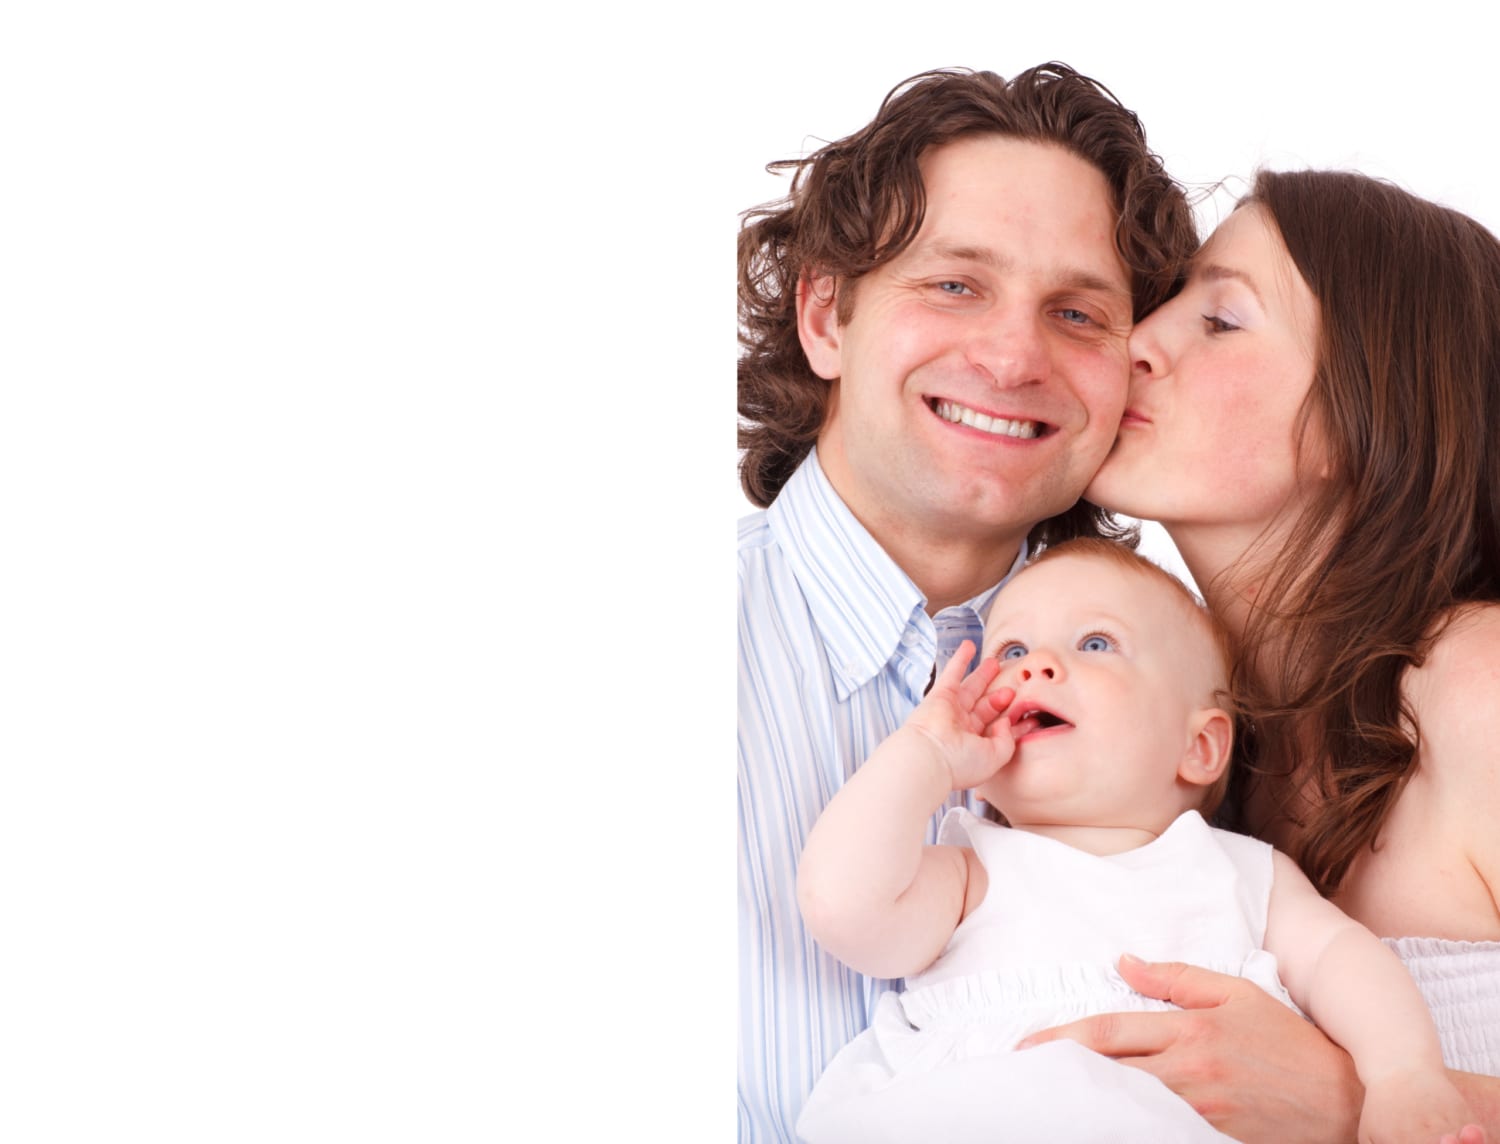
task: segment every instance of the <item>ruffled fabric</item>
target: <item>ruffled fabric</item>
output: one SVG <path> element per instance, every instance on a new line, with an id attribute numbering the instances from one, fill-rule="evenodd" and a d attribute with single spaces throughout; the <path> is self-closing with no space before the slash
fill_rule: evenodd
<path id="1" fill-rule="evenodd" d="M 1100 1013 L 1117 1012 L 1166 1011 L 1176 1006 L 1142 995 L 1131 989 L 1111 966 L 1073 963 L 1006 971 L 975 973 L 890 995 L 890 1004 L 898 1006 L 905 1024 L 932 1037 L 944 1034 L 959 1055 L 1005 1051 L 1033 1032 Z M 1247 978 L 1290 1006 L 1291 1000 L 1280 983 L 1274 956 L 1257 949 L 1239 962 L 1218 961 L 1204 966 L 1217 972 Z"/>
<path id="2" fill-rule="evenodd" d="M 1437 1027 L 1446 1065 L 1452 1069 L 1500 1077 L 1500 941 L 1470 942 L 1424 937 L 1407 937 L 1383 940 L 1403 961 L 1426 1001 Z"/>

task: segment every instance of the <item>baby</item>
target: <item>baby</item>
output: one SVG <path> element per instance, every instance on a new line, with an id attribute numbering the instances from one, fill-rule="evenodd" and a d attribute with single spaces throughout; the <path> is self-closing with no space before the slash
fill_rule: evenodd
<path id="1" fill-rule="evenodd" d="M 992 605 L 981 666 L 963 678 L 974 649 L 966 643 L 904 726 L 885 741 L 828 804 L 808 838 L 798 875 L 799 901 L 810 931 L 825 948 L 862 974 L 907 980 L 905 992 L 882 994 L 869 1028 L 837 1054 L 808 1099 L 797 1130 L 806 1141 L 1161 1141 L 1228 1141 L 1156 1078 L 1065 1040 L 1013 1051 L 1031 1033 L 1094 1013 L 1171 1007 L 1131 991 L 1113 968 L 1121 954 L 1191 963 L 1246 977 L 1306 1013 L 1351 1054 L 1366 1090 L 1359 1140 L 1482 1142 L 1484 1135 L 1444 1070 L 1437 1036 L 1421 996 L 1398 959 L 1370 933 L 1320 897 L 1291 860 L 1254 839 L 1211 828 L 1204 822 L 1222 795 L 1231 751 L 1233 719 L 1220 705 L 1227 684 L 1224 647 L 1208 614 L 1173 577 L 1119 545 L 1083 539 L 1051 548 L 1004 586 Z M 937 846 L 922 844 L 930 817 L 955 790 L 972 790 L 1006 817 L 1008 828 L 957 808 L 943 818 Z"/>

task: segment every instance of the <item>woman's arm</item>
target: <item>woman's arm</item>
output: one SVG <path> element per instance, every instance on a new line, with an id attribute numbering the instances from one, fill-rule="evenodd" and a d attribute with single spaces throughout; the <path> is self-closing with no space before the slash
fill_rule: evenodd
<path id="1" fill-rule="evenodd" d="M 1442 908 L 1431 929 L 1406 933 L 1473 940 L 1500 940 L 1500 790 L 1500 707 L 1495 700 L 1500 693 L 1500 605 L 1470 608 L 1454 619 L 1431 650 L 1422 667 L 1409 670 L 1403 686 L 1418 727 L 1417 771 L 1400 799 L 1408 799 L 1412 787 L 1422 786 L 1422 828 L 1431 840 L 1431 850 L 1444 856 L 1444 886 L 1452 888 L 1426 904 L 1429 911 Z M 1378 882 L 1370 887 L 1377 893 L 1384 889 Z"/>
<path id="2" fill-rule="evenodd" d="M 965 680 L 962 673 L 973 654 L 973 643 L 966 641 L 904 726 L 886 739 L 831 800 L 809 834 L 798 870 L 798 898 L 807 926 L 821 945 L 854 969 L 873 976 L 899 977 L 918 971 L 935 960 L 963 917 L 970 888 L 971 851 L 962 847 L 923 845 L 927 822 L 953 790 L 976 786 L 1007 762 L 1014 750 L 1010 721 L 1000 715 L 1014 695 L 1009 689 L 987 692 L 1000 667 L 990 658 Z"/>
<path id="3" fill-rule="evenodd" d="M 1494 700 L 1500 689 L 1500 606 L 1475 607 L 1456 618 L 1435 644 L 1422 668 L 1407 672 L 1406 689 L 1420 732 L 1420 766 L 1433 793 L 1431 817 L 1449 838 L 1458 840 L 1462 862 L 1477 878 L 1481 891 L 1473 895 L 1479 910 L 1454 920 L 1451 935 L 1483 940 L 1500 937 L 1500 831 L 1494 827 L 1500 819 L 1500 711 Z M 1500 1078 L 1450 1070 L 1449 1074 L 1492 1140 L 1500 1140 Z"/>

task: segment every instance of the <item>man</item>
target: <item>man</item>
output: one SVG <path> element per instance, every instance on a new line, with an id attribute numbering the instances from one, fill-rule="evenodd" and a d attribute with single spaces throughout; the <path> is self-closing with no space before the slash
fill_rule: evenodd
<path id="1" fill-rule="evenodd" d="M 1129 377 L 1126 338 L 1133 320 L 1165 299 L 1197 241 L 1187 201 L 1147 148 L 1138 120 L 1100 86 L 1060 64 L 1043 65 L 1007 81 L 991 73 L 927 72 L 897 87 L 867 127 L 800 162 L 789 199 L 748 213 L 739 241 L 741 356 L 739 376 L 743 488 L 765 511 L 740 525 L 739 720 L 740 1140 L 789 1141 L 804 1097 L 831 1056 L 860 1030 L 883 982 L 866 981 L 823 952 L 804 932 L 795 899 L 795 868 L 805 836 L 823 805 L 882 739 L 901 724 L 964 638 L 981 643 L 983 615 L 997 587 L 1032 548 L 1111 528 L 1108 518 L 1078 498 L 1114 440 Z"/>

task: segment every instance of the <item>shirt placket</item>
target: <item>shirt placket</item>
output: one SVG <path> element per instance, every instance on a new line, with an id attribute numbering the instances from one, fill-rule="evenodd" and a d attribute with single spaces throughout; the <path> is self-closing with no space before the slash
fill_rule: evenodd
<path id="1" fill-rule="evenodd" d="M 969 606 L 956 606 L 941 610 L 933 619 L 936 641 L 936 655 L 932 678 L 942 672 L 957 653 L 964 639 L 973 640 L 973 656 L 965 671 L 972 671 L 979 663 L 979 652 L 983 639 L 983 628 L 977 613 Z"/>

